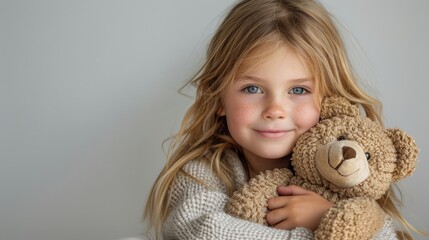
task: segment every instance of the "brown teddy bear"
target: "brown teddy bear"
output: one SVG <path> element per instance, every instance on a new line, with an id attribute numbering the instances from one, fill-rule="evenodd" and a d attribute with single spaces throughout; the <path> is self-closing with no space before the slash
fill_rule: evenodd
<path id="1" fill-rule="evenodd" d="M 322 104 L 320 120 L 318 124 L 300 137 L 293 151 L 291 162 L 296 175 L 287 169 L 276 169 L 262 173 L 252 179 L 232 195 L 226 207 L 226 212 L 234 216 L 259 223 L 266 224 L 267 200 L 278 195 L 276 190 L 277 186 L 293 184 L 315 192 L 332 202 L 334 206 L 324 215 L 315 233 L 315 239 L 371 239 L 383 226 L 386 215 L 376 200 L 380 199 L 390 187 L 391 183 L 410 175 L 414 171 L 417 159 L 418 149 L 413 138 L 400 129 L 383 129 L 380 125 L 366 117 L 360 116 L 358 106 L 351 104 L 345 97 L 327 97 Z"/>

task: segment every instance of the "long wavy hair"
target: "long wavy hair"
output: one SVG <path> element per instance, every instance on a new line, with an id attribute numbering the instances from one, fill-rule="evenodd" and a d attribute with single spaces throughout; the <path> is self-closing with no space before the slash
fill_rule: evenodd
<path id="1" fill-rule="evenodd" d="M 170 198 L 169 191 L 178 173 L 186 174 L 180 169 L 188 162 L 195 159 L 206 161 L 232 194 L 234 190 L 233 175 L 223 157 L 227 150 L 240 151 L 240 149 L 229 134 L 226 126 L 225 117 L 218 116 L 222 95 L 234 81 L 240 67 L 245 62 L 264 57 L 264 54 L 254 57 L 256 50 L 267 47 L 273 51 L 281 44 L 286 44 L 294 49 L 302 59 L 312 74 L 316 85 L 316 96 L 320 102 L 324 97 L 332 95 L 340 95 L 352 102 L 360 105 L 368 117 L 382 124 L 380 102 L 366 93 L 357 83 L 357 79 L 350 65 L 345 48 L 331 15 L 317 1 L 309 0 L 242 0 L 233 6 L 215 33 L 208 47 L 205 63 L 197 73 L 188 83 L 196 87 L 196 94 L 194 103 L 187 111 L 179 130 L 171 139 L 167 157 L 167 162 L 155 182 L 149 194 L 144 213 L 143 218 L 149 220 L 149 227 L 154 229 L 157 234 L 168 214 Z M 402 216 L 396 207 L 401 201 L 395 195 L 391 188 L 379 202 L 382 208 L 405 227 L 415 230 Z M 400 234 L 405 238 L 411 238 L 410 234 Z"/>

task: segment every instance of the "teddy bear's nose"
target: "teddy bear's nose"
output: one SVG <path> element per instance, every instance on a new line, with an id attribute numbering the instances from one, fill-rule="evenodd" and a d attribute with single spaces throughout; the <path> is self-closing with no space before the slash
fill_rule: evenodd
<path id="1" fill-rule="evenodd" d="M 356 158 L 356 151 L 352 148 L 347 146 L 343 146 L 342 149 L 344 161 L 345 160 Z"/>

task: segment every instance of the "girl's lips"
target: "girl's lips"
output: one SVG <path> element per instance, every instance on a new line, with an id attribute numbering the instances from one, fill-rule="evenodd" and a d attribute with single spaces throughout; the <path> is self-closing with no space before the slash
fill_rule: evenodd
<path id="1" fill-rule="evenodd" d="M 257 133 L 264 137 L 269 138 L 278 138 L 283 136 L 287 134 L 289 132 L 285 130 L 272 131 L 270 130 L 256 130 Z"/>

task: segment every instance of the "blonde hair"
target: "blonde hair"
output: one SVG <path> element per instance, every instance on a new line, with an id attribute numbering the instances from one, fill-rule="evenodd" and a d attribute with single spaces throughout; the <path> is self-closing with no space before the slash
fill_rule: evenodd
<path id="1" fill-rule="evenodd" d="M 221 96 L 234 80 L 240 66 L 247 60 L 252 57 L 252 52 L 264 46 L 277 46 L 281 44 L 286 44 L 294 49 L 304 61 L 315 79 L 316 93 L 319 103 L 325 96 L 340 95 L 352 102 L 361 105 L 368 117 L 382 124 L 381 111 L 381 105 L 379 101 L 365 93 L 358 85 L 347 56 L 344 45 L 329 13 L 318 2 L 311 0 L 244 0 L 239 2 L 231 9 L 213 37 L 208 47 L 206 60 L 201 69 L 188 83 L 196 87 L 196 94 L 195 101 L 186 113 L 178 133 L 172 137 L 167 157 L 168 161 L 155 182 L 149 195 L 143 218 L 149 220 L 150 227 L 154 227 L 157 234 L 167 216 L 170 199 L 169 189 L 172 185 L 177 174 L 184 173 L 181 168 L 191 160 L 199 159 L 211 165 L 214 172 L 226 186 L 231 194 L 234 190 L 233 174 L 223 159 L 224 153 L 228 150 L 239 152 L 239 148 L 229 134 L 226 126 L 224 117 L 219 116 L 218 112 L 221 107 Z M 379 201 L 383 209 L 401 222 L 406 227 L 410 226 L 397 210 L 396 205 L 400 203 L 390 190 L 384 197 Z"/>

